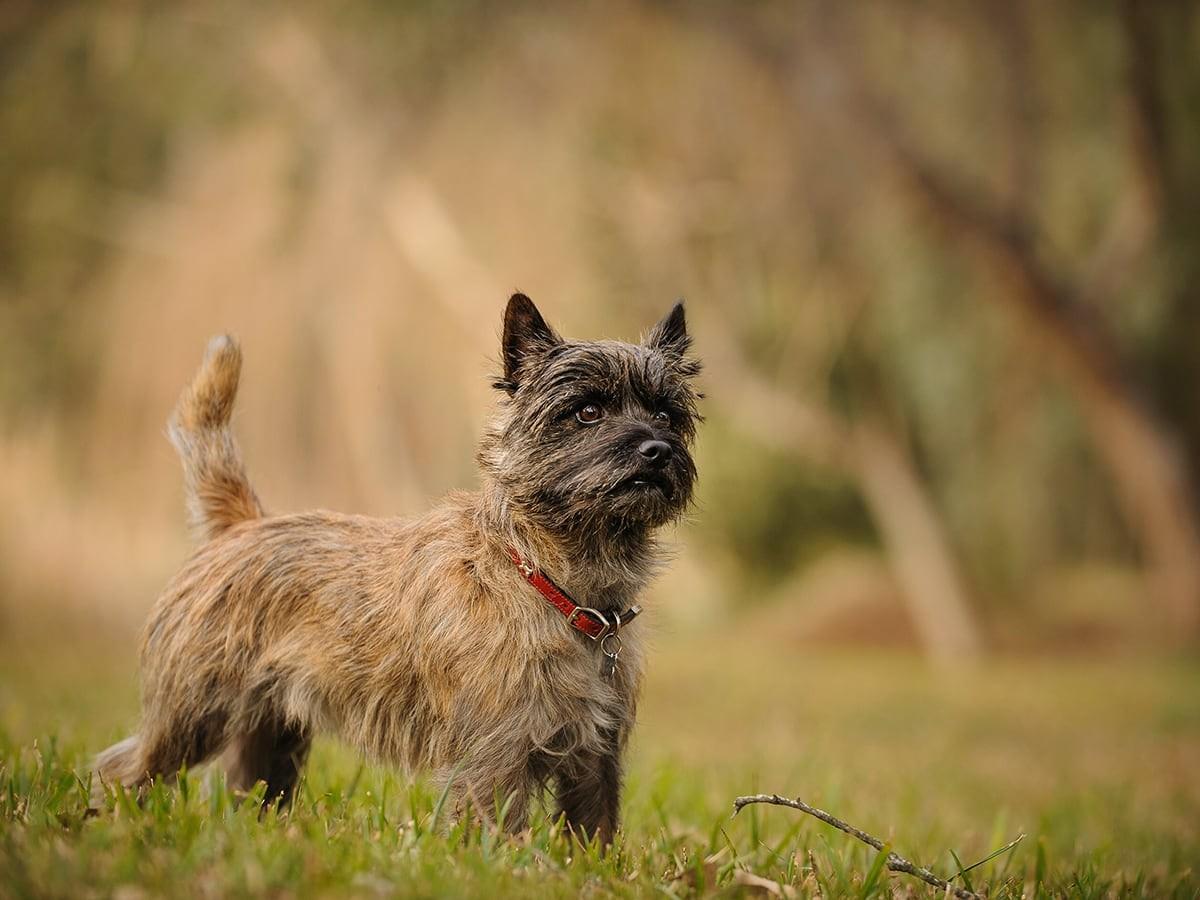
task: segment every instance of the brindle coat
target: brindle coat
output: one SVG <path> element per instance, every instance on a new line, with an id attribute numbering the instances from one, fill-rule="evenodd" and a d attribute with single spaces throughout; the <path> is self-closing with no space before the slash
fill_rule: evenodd
<path id="1" fill-rule="evenodd" d="M 528 297 L 510 299 L 504 322 L 502 399 L 480 445 L 482 488 L 457 494 L 417 519 L 380 519 L 324 512 L 266 516 L 246 476 L 229 425 L 242 357 L 232 338 L 216 338 L 174 415 L 169 431 L 183 461 L 192 520 L 206 539 L 169 584 L 151 613 L 142 642 L 143 717 L 139 732 L 98 756 L 100 778 L 136 787 L 221 754 L 232 786 L 243 790 L 264 779 L 269 799 L 288 802 L 315 733 L 335 733 L 371 758 L 454 777 L 457 792 L 491 820 L 507 802 L 504 826 L 514 832 L 526 826 L 529 801 L 543 784 L 553 783 L 568 825 L 608 842 L 618 824 L 622 752 L 633 724 L 644 659 L 643 628 L 633 625 L 620 633 L 624 644 L 614 678 L 602 678 L 598 645 L 577 632 L 523 579 L 508 554 L 511 547 L 548 574 L 581 604 L 608 611 L 626 608 L 647 583 L 657 558 L 653 530 L 680 515 L 690 501 L 695 472 L 689 450 L 698 416 L 683 308 L 678 304 L 641 344 L 563 341 L 544 321 Z M 647 441 L 665 443 L 667 461 L 646 462 Z"/>

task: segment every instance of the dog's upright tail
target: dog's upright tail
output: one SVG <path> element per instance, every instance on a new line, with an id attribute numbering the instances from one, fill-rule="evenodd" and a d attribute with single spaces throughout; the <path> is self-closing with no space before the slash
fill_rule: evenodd
<path id="1" fill-rule="evenodd" d="M 199 534 L 210 540 L 241 521 L 262 517 L 263 512 L 260 502 L 250 484 L 230 427 L 230 421 L 241 368 L 241 349 L 231 336 L 223 335 L 211 339 L 202 366 L 181 396 L 168 425 L 168 433 L 182 460 L 189 515 L 192 524 Z"/>

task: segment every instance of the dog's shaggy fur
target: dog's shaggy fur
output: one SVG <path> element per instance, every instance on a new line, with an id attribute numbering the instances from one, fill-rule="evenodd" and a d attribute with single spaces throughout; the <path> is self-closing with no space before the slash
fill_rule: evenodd
<path id="1" fill-rule="evenodd" d="M 624 645 L 614 677 L 602 677 L 599 646 L 574 630 L 523 578 L 510 557 L 510 547 L 552 577 L 581 604 L 605 611 L 624 610 L 645 585 L 657 560 L 653 530 L 680 515 L 690 501 L 695 473 L 689 450 L 698 416 L 683 308 L 678 304 L 641 344 L 563 341 L 527 298 L 518 293 L 505 310 L 501 401 L 480 445 L 481 491 L 456 494 L 418 520 L 378 519 L 325 512 L 267 516 L 249 483 L 229 427 L 242 359 L 232 338 L 217 337 L 173 416 L 169 433 L 182 458 L 191 517 L 206 540 L 168 585 L 151 614 L 142 641 L 143 719 L 138 733 L 103 752 L 96 763 L 102 781 L 140 787 L 222 753 L 231 786 L 244 790 L 263 779 L 269 801 L 289 800 L 315 732 L 335 733 L 371 758 L 454 777 L 459 796 L 493 821 L 499 804 L 507 803 L 506 828 L 523 829 L 532 794 L 552 782 L 569 826 L 608 842 L 618 824 L 621 754 L 631 729 L 643 667 L 642 629 L 635 624 L 621 632 Z M 661 451 L 647 458 L 648 441 Z"/>

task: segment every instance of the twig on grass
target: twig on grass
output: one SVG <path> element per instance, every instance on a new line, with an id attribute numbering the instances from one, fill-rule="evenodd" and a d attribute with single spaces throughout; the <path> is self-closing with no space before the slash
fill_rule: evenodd
<path id="1" fill-rule="evenodd" d="M 746 805 L 761 803 L 784 806 L 802 811 L 854 837 L 881 852 L 885 851 L 884 843 L 871 835 L 837 818 L 829 813 L 811 806 L 798 799 L 789 799 L 773 793 L 737 797 L 734 802 L 734 813 L 735 817 Z M 955 886 L 923 867 L 917 865 L 887 849 L 886 856 L 886 866 L 889 870 L 912 875 L 939 889 L 951 893 L 962 900 L 983 900 L 979 895 L 965 888 Z M 1011 849 L 1022 839 L 1023 835 L 1000 851 Z"/>

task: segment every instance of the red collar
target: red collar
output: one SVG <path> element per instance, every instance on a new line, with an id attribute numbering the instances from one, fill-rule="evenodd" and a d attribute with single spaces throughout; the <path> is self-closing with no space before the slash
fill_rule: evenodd
<path id="1" fill-rule="evenodd" d="M 593 640 L 600 640 L 610 634 L 616 634 L 621 627 L 629 624 L 641 611 L 640 605 L 633 605 L 624 612 L 606 615 L 593 608 L 580 606 L 542 572 L 524 560 L 515 549 L 509 547 L 509 554 L 513 562 L 524 577 L 543 597 L 565 617 L 570 626 Z"/>

